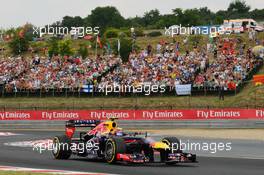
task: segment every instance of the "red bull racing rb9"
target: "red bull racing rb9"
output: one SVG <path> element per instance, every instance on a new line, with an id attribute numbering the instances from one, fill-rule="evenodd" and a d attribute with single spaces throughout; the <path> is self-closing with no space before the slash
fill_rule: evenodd
<path id="1" fill-rule="evenodd" d="M 52 152 L 55 159 L 69 159 L 72 154 L 90 159 L 101 159 L 111 164 L 116 162 L 133 163 L 146 163 L 161 162 L 166 164 L 187 163 L 197 163 L 195 154 L 181 152 L 179 140 L 175 137 L 168 137 L 164 138 L 159 141 L 156 141 L 149 137 L 147 133 L 132 132 L 134 133 L 125 132 L 120 128 L 118 126 L 115 118 L 110 119 L 102 122 L 98 120 L 71 120 L 66 122 L 66 130 L 64 135 L 54 137 L 53 142 L 53 150 Z M 76 139 L 74 137 L 77 127 L 86 127 L 91 129 L 80 133 Z"/>

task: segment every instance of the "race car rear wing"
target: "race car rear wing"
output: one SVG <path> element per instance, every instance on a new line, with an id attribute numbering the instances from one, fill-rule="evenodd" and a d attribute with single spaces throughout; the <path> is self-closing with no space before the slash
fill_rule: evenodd
<path id="1" fill-rule="evenodd" d="M 66 122 L 66 127 L 96 127 L 100 122 L 100 120 L 70 120 Z"/>

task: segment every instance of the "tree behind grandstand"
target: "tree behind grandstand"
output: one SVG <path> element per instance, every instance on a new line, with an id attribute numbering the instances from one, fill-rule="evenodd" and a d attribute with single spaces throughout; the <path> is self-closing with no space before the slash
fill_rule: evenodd
<path id="1" fill-rule="evenodd" d="M 83 58 L 81 59 L 85 59 L 88 55 L 88 49 L 86 44 L 82 43 L 79 45 L 78 54 Z"/>
<path id="2" fill-rule="evenodd" d="M 145 13 L 142 17 L 140 16 L 132 17 L 125 19 L 115 7 L 98 7 L 91 12 L 92 13 L 82 20 L 81 21 L 80 17 L 71 17 L 67 16 L 62 19 L 61 25 L 65 27 L 78 26 L 84 23 L 84 25 L 89 26 L 100 26 L 100 30 L 101 36 L 108 27 L 117 28 L 128 28 L 132 27 L 139 28 L 141 27 L 149 29 L 161 29 L 177 24 L 181 24 L 185 26 L 189 25 L 190 26 L 201 25 L 218 24 L 216 25 L 222 24 L 224 19 L 239 18 L 252 18 L 258 21 L 263 21 L 264 9 L 253 9 L 251 10 L 250 6 L 246 4 L 246 1 L 240 0 L 235 0 L 231 2 L 226 10 L 220 10 L 216 12 L 211 11 L 208 7 L 205 7 L 189 9 L 174 8 L 171 13 L 165 14 L 161 14 L 158 9 L 151 10 Z"/>
<path id="3" fill-rule="evenodd" d="M 22 53 L 27 52 L 29 47 L 29 42 L 26 38 L 22 38 L 18 36 L 14 36 L 14 38 L 9 42 L 9 46 L 11 50 L 12 54 L 17 55 L 21 54 Z"/>
<path id="4" fill-rule="evenodd" d="M 71 47 L 71 41 L 69 40 L 60 40 L 59 42 L 59 40 L 55 38 L 51 38 L 49 42 L 48 43 L 48 51 L 49 57 L 51 57 L 55 55 L 68 56 L 72 55 L 73 53 L 73 51 Z"/>
<path id="5" fill-rule="evenodd" d="M 132 48 L 132 40 L 124 37 L 121 37 L 120 42 L 120 50 L 118 53 L 118 42 L 115 38 L 115 40 L 112 40 L 112 44 L 111 44 L 113 47 L 115 54 L 117 55 L 119 54 L 122 59 L 123 62 L 127 62 L 129 57 L 130 52 L 131 54 Z M 134 47 L 136 47 L 135 45 Z"/>

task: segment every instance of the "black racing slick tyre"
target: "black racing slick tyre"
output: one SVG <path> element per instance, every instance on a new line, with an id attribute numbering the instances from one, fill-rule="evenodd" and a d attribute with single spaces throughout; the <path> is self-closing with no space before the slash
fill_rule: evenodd
<path id="1" fill-rule="evenodd" d="M 71 139 L 69 138 L 65 135 L 62 136 L 58 136 L 54 137 L 53 142 L 53 146 L 52 153 L 55 159 L 69 159 L 72 153 L 70 146 L 71 148 Z"/>
<path id="2" fill-rule="evenodd" d="M 162 142 L 168 145 L 169 147 L 169 149 L 167 150 L 163 150 L 159 153 L 162 153 L 160 154 L 161 158 L 161 162 L 164 162 L 169 165 L 176 164 L 175 162 L 165 162 L 169 159 L 168 158 L 169 153 L 180 153 L 182 152 L 180 146 L 180 141 L 175 137 L 167 137 L 162 139 Z"/>
<path id="3" fill-rule="evenodd" d="M 116 162 L 116 157 L 118 153 L 122 153 L 121 154 L 126 152 L 126 145 L 124 141 L 124 139 L 120 138 L 111 138 L 107 140 L 105 147 L 105 160 L 109 163 L 111 164 Z"/>

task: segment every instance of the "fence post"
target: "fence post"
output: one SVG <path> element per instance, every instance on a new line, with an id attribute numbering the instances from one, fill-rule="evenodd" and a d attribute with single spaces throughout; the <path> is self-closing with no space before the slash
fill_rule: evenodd
<path id="1" fill-rule="evenodd" d="M 188 97 L 188 103 L 190 109 L 191 106 L 191 93 Z"/>
<path id="2" fill-rule="evenodd" d="M 67 98 L 68 97 L 67 92 L 68 94 L 68 88 L 66 88 L 65 91 L 65 97 Z"/>
<path id="3" fill-rule="evenodd" d="M 93 86 L 92 95 L 93 98 L 94 96 L 95 86 Z"/>
<path id="4" fill-rule="evenodd" d="M 3 87 L 2 92 L 2 97 L 4 97 L 5 89 L 5 87 Z"/>
<path id="5" fill-rule="evenodd" d="M 204 86 L 204 95 L 207 96 L 207 89 L 205 83 L 204 84 L 203 88 Z"/>

